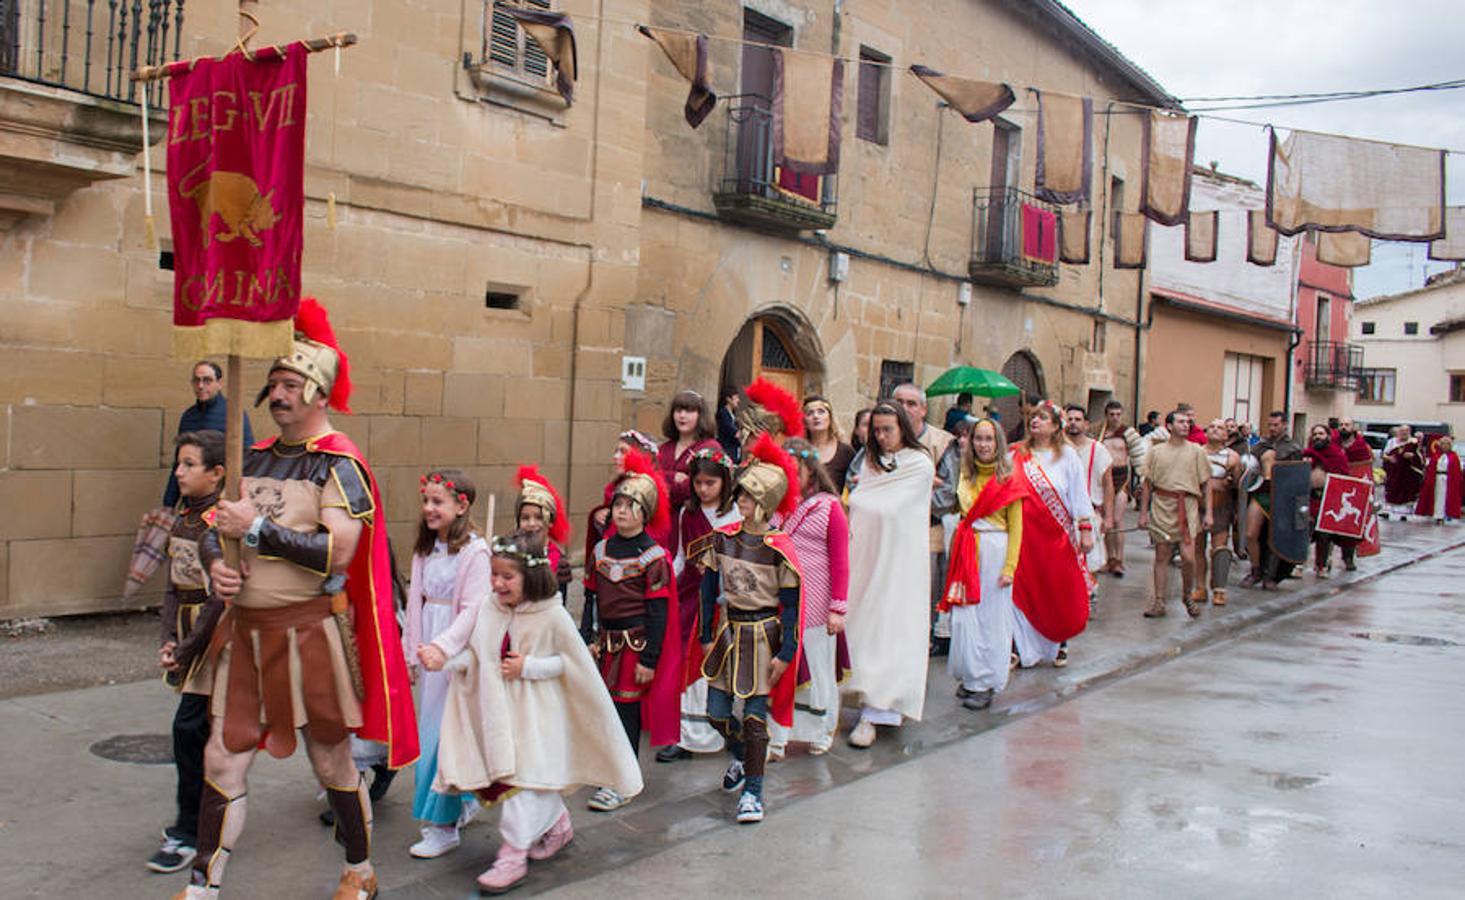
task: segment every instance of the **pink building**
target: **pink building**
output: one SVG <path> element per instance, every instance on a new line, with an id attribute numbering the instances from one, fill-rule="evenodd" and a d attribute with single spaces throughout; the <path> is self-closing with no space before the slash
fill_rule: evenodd
<path id="1" fill-rule="evenodd" d="M 1315 239 L 1309 235 L 1300 242 L 1300 261 L 1296 302 L 1296 324 L 1301 331 L 1293 357 L 1292 423 L 1294 435 L 1302 434 L 1310 425 L 1336 417 L 1351 416 L 1355 398 L 1363 373 L 1363 347 L 1349 341 L 1353 297 L 1351 269 L 1318 262 Z"/>

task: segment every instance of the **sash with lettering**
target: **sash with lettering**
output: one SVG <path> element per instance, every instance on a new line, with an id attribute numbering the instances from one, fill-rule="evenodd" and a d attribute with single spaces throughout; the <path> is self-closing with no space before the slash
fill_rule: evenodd
<path id="1" fill-rule="evenodd" d="M 1019 448 L 1013 452 L 1014 479 L 1022 479 L 1027 489 L 1023 501 L 1023 532 L 1013 588 L 1013 601 L 1036 630 L 1050 641 L 1060 642 L 1074 637 L 1085 629 L 1089 613 L 1088 601 L 1092 578 L 1075 543 L 1077 532 L 1073 518 L 1052 483 L 1029 453 Z"/>
<path id="2" fill-rule="evenodd" d="M 201 58 L 191 70 L 178 72 L 169 82 L 169 125 L 167 141 L 167 173 L 175 274 L 174 297 L 175 353 L 194 357 L 229 353 L 256 358 L 289 354 L 293 318 L 300 300 L 303 217 L 303 167 L 305 142 L 307 49 L 294 43 L 282 53 L 272 46 L 255 52 L 252 61 L 234 52 L 222 59 Z"/>

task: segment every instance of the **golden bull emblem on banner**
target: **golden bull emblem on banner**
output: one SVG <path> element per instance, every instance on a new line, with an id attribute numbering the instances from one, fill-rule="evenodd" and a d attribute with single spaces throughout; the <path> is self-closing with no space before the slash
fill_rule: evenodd
<path id="1" fill-rule="evenodd" d="M 281 218 L 273 205 L 274 189 L 262 195 L 256 182 L 247 174 L 225 171 L 213 171 L 207 178 L 188 187 L 183 186 L 206 165 L 206 161 L 181 180 L 178 191 L 181 197 L 188 199 L 197 207 L 204 246 L 208 247 L 213 239 L 226 244 L 241 236 L 253 247 L 263 246 L 257 234 L 273 227 Z M 222 221 L 226 230 L 216 235 L 210 233 L 211 220 L 216 213 Z"/>

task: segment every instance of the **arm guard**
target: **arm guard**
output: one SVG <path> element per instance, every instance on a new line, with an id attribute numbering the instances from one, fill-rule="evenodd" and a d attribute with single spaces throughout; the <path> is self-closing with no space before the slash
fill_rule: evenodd
<path id="1" fill-rule="evenodd" d="M 646 597 L 646 645 L 639 655 L 640 664 L 654 669 L 659 661 L 666 630 L 668 611 L 666 598 L 662 596 Z"/>
<path id="2" fill-rule="evenodd" d="M 314 532 L 297 532 L 283 527 L 271 521 L 266 521 L 260 530 L 259 556 L 283 559 L 324 577 L 330 574 L 332 558 L 332 535 L 328 530 L 320 529 Z"/>
<path id="3" fill-rule="evenodd" d="M 713 640 L 713 622 L 720 585 L 720 576 L 715 570 L 709 569 L 704 572 L 700 590 L 700 597 L 699 642 L 704 644 L 709 643 Z"/>
<path id="4" fill-rule="evenodd" d="M 596 612 L 597 608 L 597 596 L 594 590 L 587 589 L 585 592 L 580 625 L 580 635 L 587 645 L 595 641 L 597 630 Z"/>
<path id="5" fill-rule="evenodd" d="M 792 662 L 800 639 L 799 628 L 800 589 L 796 587 L 786 587 L 779 590 L 780 610 L 780 620 L 782 628 L 781 645 L 776 657 L 787 664 Z"/>

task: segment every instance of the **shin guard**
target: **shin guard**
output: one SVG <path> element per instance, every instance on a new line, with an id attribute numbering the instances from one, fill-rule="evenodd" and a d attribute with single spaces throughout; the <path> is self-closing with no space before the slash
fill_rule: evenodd
<path id="1" fill-rule="evenodd" d="M 197 853 L 193 862 L 190 883 L 195 886 L 216 889 L 220 887 L 225 868 L 232 851 L 232 847 L 243 830 L 246 808 L 246 794 L 242 793 L 233 798 L 227 797 L 212 781 L 204 778 L 198 820 Z"/>
<path id="2" fill-rule="evenodd" d="M 742 735 L 744 771 L 750 779 L 757 778 L 760 784 L 765 771 L 769 738 L 766 722 L 761 718 L 749 716 L 742 721 Z"/>
<path id="3" fill-rule="evenodd" d="M 1224 588 L 1228 586 L 1230 568 L 1234 559 L 1234 555 L 1228 547 L 1220 547 L 1212 550 L 1210 554 L 1210 579 L 1209 584 L 1211 588 Z"/>
<path id="4" fill-rule="evenodd" d="M 372 810 L 364 779 L 354 789 L 327 788 L 328 801 L 335 814 L 335 838 L 345 849 L 346 863 L 354 865 L 369 860 L 372 824 Z"/>

